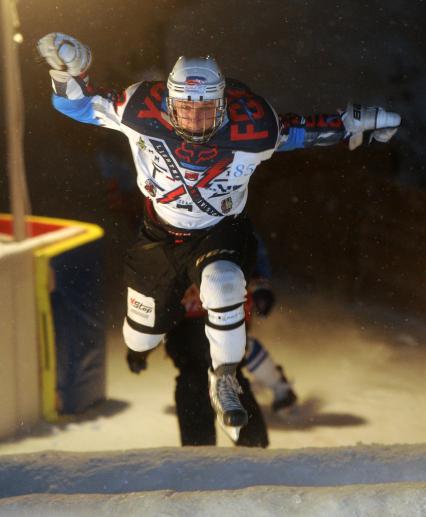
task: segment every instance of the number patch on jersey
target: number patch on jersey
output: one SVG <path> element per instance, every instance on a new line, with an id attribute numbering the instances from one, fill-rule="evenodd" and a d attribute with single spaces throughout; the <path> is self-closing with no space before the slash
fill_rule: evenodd
<path id="1" fill-rule="evenodd" d="M 246 164 L 242 163 L 238 163 L 233 169 L 231 174 L 234 178 L 238 178 L 246 176 L 251 176 L 256 168 L 256 164 L 254 163 Z"/>

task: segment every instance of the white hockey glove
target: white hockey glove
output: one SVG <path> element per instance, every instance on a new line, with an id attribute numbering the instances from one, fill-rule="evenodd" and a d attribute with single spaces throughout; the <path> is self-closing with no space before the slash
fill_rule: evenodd
<path id="1" fill-rule="evenodd" d="M 90 48 L 83 44 L 73 37 L 60 33 L 50 33 L 38 40 L 37 49 L 40 54 L 54 70 L 66 72 L 72 76 L 77 76 L 85 72 L 89 67 L 91 63 L 91 53 Z"/>
<path id="2" fill-rule="evenodd" d="M 380 142 L 385 143 L 389 141 L 396 132 L 401 123 L 401 118 L 399 114 L 392 112 L 386 112 L 382 107 L 365 107 L 358 104 L 348 103 L 346 110 L 342 113 L 341 117 L 346 131 L 351 135 L 349 139 L 349 149 L 352 150 L 362 144 L 364 131 L 372 131 L 370 141 L 374 139 Z"/>

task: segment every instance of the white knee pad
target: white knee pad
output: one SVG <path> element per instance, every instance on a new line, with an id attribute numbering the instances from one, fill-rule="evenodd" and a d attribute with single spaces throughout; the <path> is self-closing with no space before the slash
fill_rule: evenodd
<path id="1" fill-rule="evenodd" d="M 239 304 L 243 304 L 246 298 L 246 284 L 244 276 L 240 268 L 235 264 L 229 261 L 224 260 L 220 260 L 209 264 L 203 270 L 201 280 L 200 293 L 200 297 L 203 307 L 208 310 L 213 309 L 219 309 Z"/>
<path id="2" fill-rule="evenodd" d="M 139 332 L 131 327 L 127 321 L 125 317 L 122 331 L 125 343 L 131 349 L 135 351 L 146 351 L 156 347 L 162 340 L 166 334 L 150 334 Z"/>
<path id="3" fill-rule="evenodd" d="M 202 273 L 200 291 L 200 297 L 203 307 L 207 310 L 208 314 L 206 325 L 206 334 L 210 343 L 210 351 L 214 369 L 221 364 L 238 362 L 244 357 L 246 338 L 244 304 L 246 293 L 244 276 L 240 268 L 230 261 L 222 260 L 211 263 L 204 268 Z"/>

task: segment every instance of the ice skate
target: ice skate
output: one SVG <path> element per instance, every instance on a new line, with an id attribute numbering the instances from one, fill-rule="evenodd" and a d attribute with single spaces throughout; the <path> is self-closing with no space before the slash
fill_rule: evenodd
<path id="1" fill-rule="evenodd" d="M 209 370 L 209 391 L 211 403 L 217 417 L 218 422 L 228 436 L 235 442 L 238 440 L 240 429 L 248 423 L 248 416 L 239 399 L 238 395 L 242 392 L 235 375 L 235 364 L 229 365 L 222 365 L 214 371 Z"/>
<path id="2" fill-rule="evenodd" d="M 280 372 L 280 380 L 274 385 L 273 389 L 274 397 L 272 405 L 272 411 L 277 412 L 286 409 L 288 409 L 295 405 L 297 401 L 297 396 L 292 387 L 285 376 L 281 367 L 277 365 L 276 369 Z"/>

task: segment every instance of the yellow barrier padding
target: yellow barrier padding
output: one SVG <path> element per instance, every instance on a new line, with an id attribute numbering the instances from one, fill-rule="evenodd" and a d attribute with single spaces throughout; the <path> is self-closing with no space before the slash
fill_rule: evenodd
<path id="1" fill-rule="evenodd" d="M 69 227 L 71 226 L 80 228 L 84 231 L 80 234 L 75 236 L 41 248 L 35 251 L 35 256 L 41 255 L 52 257 L 100 238 L 104 235 L 103 229 L 94 224 L 77 221 L 31 216 L 29 220 L 36 222 L 51 224 L 57 224 L 65 227 Z"/>
<path id="2" fill-rule="evenodd" d="M 82 233 L 47 246 L 34 250 L 36 285 L 36 298 L 37 304 L 40 353 L 42 405 L 42 412 L 44 419 L 50 422 L 55 422 L 59 420 L 57 393 L 56 388 L 57 384 L 55 334 L 50 294 L 53 282 L 50 264 L 51 258 L 65 252 L 102 237 L 105 232 L 97 225 L 82 222 L 32 216 L 28 219 L 35 222 L 51 224 L 59 224 L 65 227 L 74 226 L 82 229 Z"/>
<path id="3" fill-rule="evenodd" d="M 44 419 L 50 422 L 54 422 L 58 420 L 58 408 L 56 392 L 57 381 L 56 366 L 56 357 L 55 336 L 53 318 L 50 296 L 50 258 L 47 256 L 40 255 L 35 257 L 35 274 L 36 296 L 38 332 L 39 342 L 39 351 L 41 375 L 41 394 L 42 414 Z"/>

